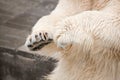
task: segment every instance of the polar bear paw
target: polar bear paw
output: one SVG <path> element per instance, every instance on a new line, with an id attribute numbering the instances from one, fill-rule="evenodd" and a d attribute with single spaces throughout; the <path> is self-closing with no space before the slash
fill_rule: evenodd
<path id="1" fill-rule="evenodd" d="M 56 38 L 56 43 L 59 48 L 65 49 L 69 49 L 72 45 L 72 44 L 71 40 L 64 35 L 58 35 Z"/>
<path id="2" fill-rule="evenodd" d="M 59 27 L 62 29 L 58 29 L 54 35 L 54 41 L 58 47 L 63 49 L 68 50 L 72 45 L 72 41 L 71 32 L 66 30 L 66 27 L 62 26 Z"/>
<path id="3" fill-rule="evenodd" d="M 52 40 L 52 33 L 50 31 L 44 30 L 39 31 L 41 30 L 33 32 L 31 35 L 29 35 L 25 43 L 25 47 L 26 46 L 31 50 L 35 51 L 40 49 L 45 45 L 46 45 L 51 42 L 52 42 L 53 38 Z"/>

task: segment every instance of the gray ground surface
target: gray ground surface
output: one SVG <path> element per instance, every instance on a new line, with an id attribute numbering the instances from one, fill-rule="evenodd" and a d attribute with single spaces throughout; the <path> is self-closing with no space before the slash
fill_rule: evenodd
<path id="1" fill-rule="evenodd" d="M 23 45 L 27 36 L 30 32 L 31 29 L 38 19 L 45 15 L 49 14 L 55 7 L 58 1 L 59 0 L 0 0 L 0 80 L 43 80 L 42 76 L 45 75 L 46 75 L 51 72 L 54 68 L 55 66 L 56 60 L 52 60 L 54 59 L 44 57 L 37 54 L 31 54 L 27 52 L 23 52 L 19 50 L 27 51 L 23 47 L 16 51 L 16 48 L 18 48 Z"/>
<path id="2" fill-rule="evenodd" d="M 24 44 L 25 40 L 25 39 L 30 32 L 31 29 L 36 22 L 39 18 L 50 13 L 50 11 L 52 11 L 55 7 L 57 3 L 57 0 L 0 0 L 0 46 L 15 49 L 13 48 L 18 48 L 20 46 Z"/>

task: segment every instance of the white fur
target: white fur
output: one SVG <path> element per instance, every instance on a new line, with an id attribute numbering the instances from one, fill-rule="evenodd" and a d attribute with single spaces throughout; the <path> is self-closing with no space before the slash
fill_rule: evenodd
<path id="1" fill-rule="evenodd" d="M 33 28 L 32 36 L 33 38 L 36 33 L 43 32 L 48 32 L 49 36 L 47 37 L 53 38 L 55 43 L 55 44 L 51 45 L 52 46 L 56 44 L 60 48 L 58 51 L 55 47 L 51 49 L 58 52 L 60 52 L 59 58 L 60 60 L 57 66 L 57 67 L 49 76 L 45 77 L 49 80 L 120 80 L 120 1 L 118 0 L 60 0 L 59 3 L 56 8 L 51 14 L 40 19 L 37 23 Z M 29 38 L 28 38 L 26 43 L 28 46 L 29 40 L 28 42 Z"/>

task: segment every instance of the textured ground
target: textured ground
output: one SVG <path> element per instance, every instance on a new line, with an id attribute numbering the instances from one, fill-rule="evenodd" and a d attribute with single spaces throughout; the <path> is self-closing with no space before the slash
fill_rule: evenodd
<path id="1" fill-rule="evenodd" d="M 27 36 L 30 32 L 31 29 L 36 22 L 39 18 L 50 13 L 55 7 L 58 1 L 56 0 L 0 0 L 0 80 L 43 80 L 42 76 L 47 74 L 53 70 L 54 66 L 55 60 L 45 58 L 45 57 L 38 55 L 20 51 L 21 50 L 15 50 L 18 48 L 23 45 Z M 23 47 L 19 49 L 25 50 Z"/>
<path id="2" fill-rule="evenodd" d="M 13 48 L 11 49 L 17 48 L 22 45 L 24 44 L 26 36 L 29 34 L 31 29 L 38 19 L 44 15 L 45 15 L 49 14 L 51 10 L 53 10 L 57 3 L 57 0 L 0 0 L 0 46 L 4 47 Z"/>

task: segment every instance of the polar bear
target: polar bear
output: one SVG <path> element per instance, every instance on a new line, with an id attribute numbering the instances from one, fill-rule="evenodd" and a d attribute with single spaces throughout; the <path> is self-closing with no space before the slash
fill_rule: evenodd
<path id="1" fill-rule="evenodd" d="M 49 48 L 54 45 L 57 47 L 52 48 L 54 52 L 51 54 L 59 54 L 59 61 L 57 66 L 53 72 L 45 78 L 48 80 L 120 80 L 120 0 L 60 0 L 56 8 L 48 15 L 41 18 L 35 25 L 32 30 L 32 32 L 28 37 L 25 44 L 30 50 L 40 50 L 38 46 L 52 42 L 53 42 L 53 45 L 49 46 Z"/>

